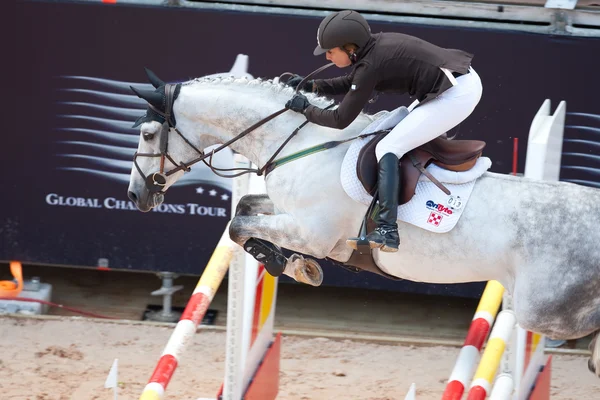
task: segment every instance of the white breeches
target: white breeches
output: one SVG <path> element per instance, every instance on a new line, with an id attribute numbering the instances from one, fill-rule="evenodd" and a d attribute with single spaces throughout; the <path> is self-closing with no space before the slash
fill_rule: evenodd
<path id="1" fill-rule="evenodd" d="M 470 73 L 456 78 L 457 84 L 448 89 L 436 98 L 414 109 L 383 139 L 376 145 L 376 157 L 378 161 L 387 153 L 394 153 L 399 159 L 411 150 L 438 137 L 458 125 L 470 115 L 480 100 L 482 93 L 482 84 L 480 78 L 474 69 L 470 68 Z"/>

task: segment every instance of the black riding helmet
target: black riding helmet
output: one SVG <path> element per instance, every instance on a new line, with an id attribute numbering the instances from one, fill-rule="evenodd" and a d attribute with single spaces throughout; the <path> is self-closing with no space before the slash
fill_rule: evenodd
<path id="1" fill-rule="evenodd" d="M 364 47 L 370 39 L 371 35 L 370 27 L 365 18 L 355 11 L 349 10 L 344 10 L 329 15 L 320 23 L 317 34 L 317 40 L 318 44 L 313 53 L 315 55 L 320 55 L 333 48 L 340 47 L 349 43 L 354 43 L 360 48 Z"/>

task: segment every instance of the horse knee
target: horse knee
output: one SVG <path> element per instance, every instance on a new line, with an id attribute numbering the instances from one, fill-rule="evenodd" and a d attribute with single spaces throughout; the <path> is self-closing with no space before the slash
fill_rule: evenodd
<path id="1" fill-rule="evenodd" d="M 242 197 L 238 203 L 236 210 L 235 215 L 247 216 L 256 215 L 257 213 L 270 214 L 272 213 L 271 207 L 269 206 L 270 200 L 266 194 L 250 194 Z"/>
<path id="2" fill-rule="evenodd" d="M 240 199 L 237 205 L 235 215 L 251 215 L 252 209 L 256 202 L 255 199 L 256 195 L 245 195 L 240 198 Z"/>
<path id="3" fill-rule="evenodd" d="M 242 223 L 242 218 L 238 217 L 234 217 L 231 221 L 229 227 L 229 236 L 232 241 L 242 246 L 250 237 L 244 226 L 243 221 Z"/>

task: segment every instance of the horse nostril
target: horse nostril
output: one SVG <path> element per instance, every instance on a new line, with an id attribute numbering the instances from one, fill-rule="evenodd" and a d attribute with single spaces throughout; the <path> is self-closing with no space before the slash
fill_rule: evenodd
<path id="1" fill-rule="evenodd" d="M 128 195 L 129 199 L 135 203 L 137 203 L 137 195 L 132 191 L 128 191 Z"/>

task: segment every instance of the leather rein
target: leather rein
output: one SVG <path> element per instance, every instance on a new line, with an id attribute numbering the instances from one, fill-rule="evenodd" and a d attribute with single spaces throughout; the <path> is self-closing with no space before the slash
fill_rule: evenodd
<path id="1" fill-rule="evenodd" d="M 218 176 L 226 178 L 232 178 L 249 173 L 255 173 L 260 176 L 273 169 L 273 161 L 288 143 L 309 121 L 305 121 L 293 131 L 290 135 L 274 153 L 268 161 L 260 169 L 246 168 L 236 168 L 226 169 L 214 167 L 212 163 L 213 155 L 227 147 L 288 110 L 288 108 L 283 108 L 269 115 L 246 129 L 233 138 L 229 140 L 207 154 L 195 146 L 177 129 L 173 114 L 174 95 L 178 84 L 165 84 L 165 90 L 166 104 L 164 112 L 158 109 L 148 102 L 148 106 L 156 113 L 165 119 L 161 131 L 159 153 L 135 153 L 133 161 L 137 170 L 143 178 L 150 193 L 164 193 L 163 189 L 166 184 L 167 177 L 181 170 L 189 173 L 191 165 L 202 161 Z M 187 162 L 177 163 L 170 155 L 168 149 L 168 140 L 170 128 L 174 130 L 199 156 Z M 160 157 L 160 170 L 147 176 L 143 173 L 137 162 L 137 157 Z M 307 80 L 316 74 L 335 64 L 329 63 L 317 69 L 305 77 L 298 85 L 295 92 L 297 93 Z M 166 158 L 176 167 L 166 172 L 164 168 Z M 217 171 L 242 171 L 238 173 L 226 175 L 220 173 Z M 293 74 L 285 72 L 280 77 Z"/>

